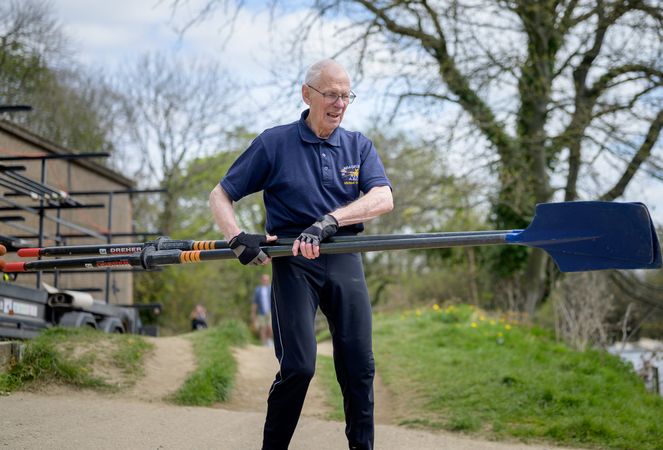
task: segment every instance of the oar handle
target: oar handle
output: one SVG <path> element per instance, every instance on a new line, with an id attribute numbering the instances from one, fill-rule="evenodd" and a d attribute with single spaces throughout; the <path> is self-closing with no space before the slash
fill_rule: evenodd
<path id="1" fill-rule="evenodd" d="M 17 251 L 17 255 L 20 257 L 60 256 L 85 255 L 130 255 L 141 251 L 148 243 L 127 243 L 125 244 L 87 245 L 73 246 L 59 246 L 40 248 L 22 248 Z"/>

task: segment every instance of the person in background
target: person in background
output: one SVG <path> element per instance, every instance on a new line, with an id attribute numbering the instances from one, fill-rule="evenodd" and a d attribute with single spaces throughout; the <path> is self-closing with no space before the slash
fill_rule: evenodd
<path id="1" fill-rule="evenodd" d="M 251 319 L 264 346 L 273 346 L 273 335 L 271 323 L 271 293 L 270 276 L 267 274 L 261 274 L 261 283 L 254 291 L 253 300 L 251 310 Z"/>
<path id="2" fill-rule="evenodd" d="M 192 327 L 192 331 L 204 329 L 208 328 L 207 321 L 207 312 L 205 308 L 201 304 L 197 304 L 194 308 L 190 314 L 191 323 Z"/>

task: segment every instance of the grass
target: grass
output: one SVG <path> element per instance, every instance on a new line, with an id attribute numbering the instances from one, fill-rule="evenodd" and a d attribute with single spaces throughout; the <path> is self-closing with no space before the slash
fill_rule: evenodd
<path id="1" fill-rule="evenodd" d="M 153 346 L 138 336 L 117 334 L 105 334 L 89 328 L 62 328 L 56 327 L 44 331 L 36 338 L 26 342 L 22 360 L 10 366 L 9 370 L 0 374 L 0 393 L 5 393 L 33 386 L 39 386 L 48 383 L 57 383 L 82 388 L 116 389 L 123 386 L 132 384 L 143 372 L 143 357 Z"/>
<path id="2" fill-rule="evenodd" d="M 210 406 L 218 402 L 223 402 L 227 400 L 233 386 L 236 369 L 236 364 L 229 347 L 247 344 L 250 338 L 248 328 L 244 323 L 237 321 L 228 321 L 214 328 L 196 332 L 189 335 L 193 342 L 197 368 L 187 379 L 181 388 L 169 399 L 177 404 L 195 406 Z"/>
<path id="3" fill-rule="evenodd" d="M 377 314 L 374 323 L 374 344 L 378 371 L 402 407 L 402 424 L 481 435 L 493 439 L 516 439 L 526 441 L 544 441 L 561 445 L 623 449 L 663 449 L 663 399 L 646 391 L 642 382 L 630 367 L 617 358 L 602 351 L 576 352 L 557 342 L 545 331 L 520 325 L 505 318 L 492 318 L 469 307 L 451 307 L 444 309 L 437 307 L 433 309 L 396 314 Z"/>

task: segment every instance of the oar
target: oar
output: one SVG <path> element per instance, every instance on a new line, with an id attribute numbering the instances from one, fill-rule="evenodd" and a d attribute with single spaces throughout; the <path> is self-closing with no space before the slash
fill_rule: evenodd
<path id="1" fill-rule="evenodd" d="M 535 218 L 525 230 L 450 236 L 394 238 L 387 234 L 378 239 L 359 239 L 348 242 L 323 243 L 319 248 L 322 254 L 407 249 L 423 249 L 486 245 L 509 244 L 521 245 L 543 249 L 551 256 L 563 272 L 610 269 L 661 268 L 661 253 L 656 234 L 646 207 L 638 203 L 583 202 L 537 204 Z M 230 249 L 186 251 L 178 250 L 158 250 L 151 246 L 145 246 L 141 252 L 132 255 L 36 261 L 6 264 L 5 272 L 31 271 L 56 268 L 60 269 L 85 267 L 138 266 L 149 269 L 157 266 L 235 258 Z M 291 256 L 291 245 L 274 245 L 261 247 L 270 257 Z"/>
<path id="2" fill-rule="evenodd" d="M 224 240 L 174 240 L 163 236 L 153 241 L 142 243 L 109 244 L 95 245 L 63 246 L 22 248 L 17 251 L 18 256 L 23 257 L 89 255 L 128 255 L 140 252 L 147 246 L 151 246 L 158 250 L 208 250 L 228 248 L 228 242 Z M 423 238 L 492 235 L 498 233 L 514 232 L 522 230 L 499 230 L 491 231 L 438 232 L 430 233 L 351 236 L 334 236 L 325 241 L 329 243 L 386 240 L 412 238 Z M 283 238 L 271 243 L 272 246 L 285 245 L 293 246 L 294 238 Z"/>

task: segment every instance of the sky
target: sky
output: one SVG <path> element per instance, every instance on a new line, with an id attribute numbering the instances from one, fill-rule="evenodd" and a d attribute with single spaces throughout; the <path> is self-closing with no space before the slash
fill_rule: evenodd
<path id="1" fill-rule="evenodd" d="M 252 90 L 252 99 L 246 99 L 254 105 L 260 104 L 262 113 L 256 115 L 252 123 L 257 130 L 297 119 L 300 111 L 306 107 L 296 92 L 274 90 L 275 77 L 295 83 L 300 82 L 304 68 L 282 63 L 288 51 L 286 40 L 295 38 L 307 11 L 292 10 L 280 15 L 276 22 L 272 21 L 268 11 L 257 6 L 265 2 L 247 1 L 248 7 L 240 12 L 232 32 L 228 34 L 228 25 L 221 14 L 192 27 L 182 36 L 174 30 L 191 17 L 203 0 L 192 0 L 173 17 L 169 0 L 52 0 L 53 9 L 65 32 L 71 39 L 76 59 L 92 70 L 112 72 L 147 52 L 170 52 L 218 60 L 229 73 L 242 83 L 260 85 Z M 643 201 L 649 208 L 656 223 L 663 225 L 663 183 L 638 174 L 621 201 Z M 344 120 L 344 127 L 351 129 L 365 129 L 375 107 L 373 86 L 366 84 L 352 85 L 359 98 L 349 108 Z M 311 63 L 329 55 L 333 39 L 311 39 L 303 59 Z"/>
<path id="2" fill-rule="evenodd" d="M 284 84 L 300 82 L 305 68 L 279 63 L 289 49 L 286 42 L 295 36 L 307 11 L 293 10 L 279 15 L 277 23 L 272 20 L 268 9 L 251 5 L 265 2 L 249 1 L 240 12 L 231 30 L 221 11 L 212 18 L 192 26 L 183 34 L 176 31 L 199 11 L 199 5 L 205 0 L 191 0 L 177 10 L 177 15 L 173 16 L 169 0 L 115 0 L 111 2 L 100 0 L 52 0 L 53 8 L 66 33 L 71 39 L 76 59 L 91 69 L 111 72 L 149 52 L 176 53 L 181 55 L 218 61 L 239 83 L 255 85 L 251 92 L 255 102 L 272 103 L 274 96 L 278 97 L 278 108 L 269 107 L 261 108 L 266 114 L 256 117 L 254 123 L 261 128 L 273 126 L 275 121 L 296 120 L 305 106 L 299 95 L 286 95 L 291 93 L 275 92 L 273 88 L 275 76 Z M 346 114 L 344 125 L 351 128 L 363 125 L 370 105 L 366 102 L 355 102 Z M 322 41 L 312 40 L 305 50 L 309 53 L 303 59 L 310 64 L 329 55 L 329 49 Z"/>

